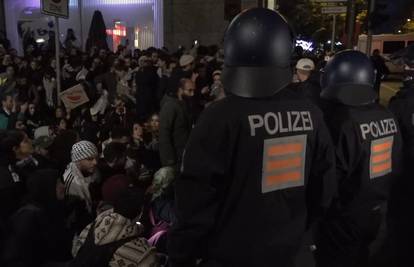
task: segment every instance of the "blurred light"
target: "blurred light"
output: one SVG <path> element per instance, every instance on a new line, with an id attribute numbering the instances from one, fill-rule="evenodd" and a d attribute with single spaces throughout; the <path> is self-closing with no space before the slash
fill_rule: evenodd
<path id="1" fill-rule="evenodd" d="M 328 39 L 327 44 L 331 44 L 331 40 L 329 40 Z"/>
<path id="2" fill-rule="evenodd" d="M 44 43 L 45 41 L 45 39 L 41 38 L 37 39 L 36 38 L 36 43 Z"/>
<path id="3" fill-rule="evenodd" d="M 42 1 L 38 0 L 25 0 L 25 6 L 32 7 L 40 7 L 40 2 Z M 69 6 L 76 7 L 78 3 L 78 0 L 70 0 L 69 2 Z M 16 0 L 14 1 L 18 2 Z"/>
<path id="4" fill-rule="evenodd" d="M 313 51 L 314 49 L 313 44 L 314 43 L 303 40 L 296 40 L 296 46 L 299 46 L 303 48 L 303 50 L 308 51 Z"/>
<path id="5" fill-rule="evenodd" d="M 275 4 L 275 0 L 268 0 L 267 3 L 267 8 L 273 10 L 275 10 L 276 5 Z"/>
<path id="6" fill-rule="evenodd" d="M 400 30 L 398 30 L 398 33 L 402 33 L 402 31 Z"/>
<path id="7" fill-rule="evenodd" d="M 337 46 L 344 45 L 339 41 L 334 44 Z"/>
<path id="8" fill-rule="evenodd" d="M 85 6 L 92 5 L 124 5 L 143 4 L 153 4 L 154 2 L 154 0 L 88 0 L 90 1 L 85 1 L 83 5 Z"/>
<path id="9" fill-rule="evenodd" d="M 106 29 L 106 33 L 109 35 L 125 37 L 127 35 L 126 32 L 126 27 L 124 25 L 116 24 L 114 29 Z"/>
<path id="10" fill-rule="evenodd" d="M 409 18 L 408 17 L 407 22 L 411 22 L 411 19 Z"/>
<path id="11" fill-rule="evenodd" d="M 143 4 L 154 4 L 154 1 L 157 1 L 155 0 L 88 0 L 83 2 L 83 6 L 107 5 L 124 5 Z M 34 7 L 40 7 L 40 0 L 24 0 L 26 1 L 25 5 L 27 6 Z M 70 0 L 69 2 L 69 6 L 72 7 L 77 7 L 78 5 L 78 0 Z M 13 0 L 16 1 L 16 2 L 21 0 Z"/>

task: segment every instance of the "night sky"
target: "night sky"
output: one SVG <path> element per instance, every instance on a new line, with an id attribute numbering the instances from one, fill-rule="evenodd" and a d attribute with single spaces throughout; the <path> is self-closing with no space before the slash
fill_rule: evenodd
<path id="1" fill-rule="evenodd" d="M 387 3 L 387 8 L 386 13 L 390 16 L 390 20 L 385 23 L 377 28 L 377 31 L 385 33 L 388 32 L 395 32 L 401 24 L 401 22 L 406 20 L 406 19 L 411 17 L 412 11 L 414 11 L 414 0 L 376 0 L 383 3 Z"/>

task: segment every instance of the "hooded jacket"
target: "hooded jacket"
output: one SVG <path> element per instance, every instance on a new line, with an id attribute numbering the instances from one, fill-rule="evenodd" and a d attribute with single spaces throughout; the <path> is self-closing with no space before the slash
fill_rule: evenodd
<path id="1" fill-rule="evenodd" d="M 107 253 L 111 253 L 108 266 L 115 267 L 122 266 L 137 267 L 158 266 L 156 262 L 156 253 L 155 248 L 150 247 L 146 239 L 138 237 L 142 230 L 139 225 L 127 218 L 113 211 L 112 208 L 98 215 L 94 223 L 88 225 L 81 233 L 73 246 L 72 253 L 75 259 L 72 263 L 71 267 L 78 266 L 85 266 L 86 261 L 91 265 L 91 260 L 102 261 L 99 259 L 91 259 L 92 254 L 100 254 L 101 258 L 105 258 Z M 92 239 L 88 237 L 92 234 Z M 93 233 L 90 233 L 92 227 Z M 92 263 L 96 265 L 96 261 Z"/>

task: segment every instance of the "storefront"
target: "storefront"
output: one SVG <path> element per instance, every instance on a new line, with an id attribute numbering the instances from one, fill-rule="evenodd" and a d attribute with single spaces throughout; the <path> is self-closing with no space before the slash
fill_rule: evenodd
<path id="1" fill-rule="evenodd" d="M 108 36 L 108 46 L 112 48 L 117 42 L 125 44 L 128 39 L 129 46 L 141 49 L 145 49 L 152 46 L 158 47 L 162 47 L 164 43 L 163 38 L 163 11 L 162 0 L 70 0 L 69 9 L 70 7 L 69 19 L 60 19 L 60 38 L 63 43 L 66 36 L 67 29 L 72 28 L 75 32 L 79 44 L 85 44 L 87 39 L 90 26 L 94 11 L 98 10 L 102 13 L 107 30 Z M 53 30 L 53 18 L 40 13 L 40 0 L 4 0 L 7 35 L 13 48 L 17 48 L 20 54 L 22 50 L 23 37 L 28 34 L 32 34 L 38 43 L 47 42 L 49 31 Z"/>

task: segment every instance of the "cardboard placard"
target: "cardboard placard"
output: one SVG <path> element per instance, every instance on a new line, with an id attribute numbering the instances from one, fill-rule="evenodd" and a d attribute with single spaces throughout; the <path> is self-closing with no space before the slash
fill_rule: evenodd
<path id="1" fill-rule="evenodd" d="M 59 96 L 66 108 L 68 108 L 72 110 L 79 106 L 89 102 L 89 99 L 82 85 L 78 84 L 60 93 Z"/>

